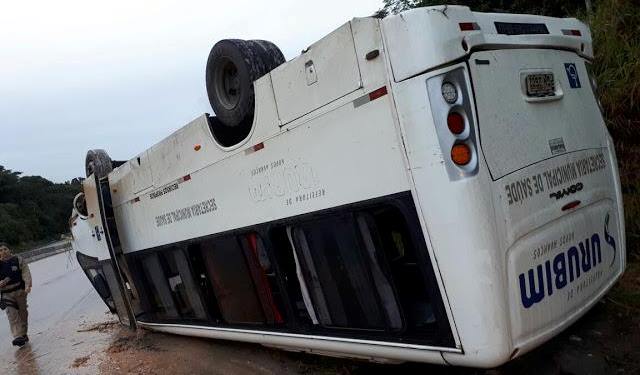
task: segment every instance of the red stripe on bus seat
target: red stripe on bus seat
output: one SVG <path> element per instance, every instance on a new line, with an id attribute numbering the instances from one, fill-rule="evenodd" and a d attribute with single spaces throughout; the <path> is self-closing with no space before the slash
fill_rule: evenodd
<path id="1" fill-rule="evenodd" d="M 253 232 L 247 234 L 247 238 L 249 243 L 250 248 L 254 256 L 254 260 L 257 262 L 260 267 L 261 272 L 260 273 L 261 282 L 266 292 L 266 297 L 274 315 L 274 319 L 276 323 L 283 323 L 284 321 L 282 315 L 279 311 L 272 294 L 271 287 L 267 277 L 265 271 L 259 261 L 259 258 L 257 246 L 257 234 Z"/>

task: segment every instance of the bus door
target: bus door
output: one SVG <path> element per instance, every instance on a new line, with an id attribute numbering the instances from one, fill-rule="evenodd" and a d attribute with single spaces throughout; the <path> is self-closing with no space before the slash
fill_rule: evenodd
<path id="1" fill-rule="evenodd" d="M 116 301 L 118 316 L 121 323 L 135 329 L 136 323 L 134 308 L 135 306 L 139 311 L 139 304 L 134 302 L 138 300 L 135 293 L 133 284 L 130 280 L 127 264 L 121 246 L 117 229 L 112 203 L 108 177 L 100 179 L 96 178 L 101 217 L 104 230 L 105 238 L 109 251 L 111 262 L 103 267 L 112 292 L 116 297 L 113 299 Z"/>
<path id="2" fill-rule="evenodd" d="M 92 175 L 83 182 L 87 211 L 87 217 L 82 221 L 76 220 L 72 225 L 72 231 L 74 235 L 74 246 L 79 264 L 98 293 L 112 313 L 116 313 L 121 323 L 132 328 L 136 328 L 136 322 L 134 312 L 134 307 L 138 306 L 136 295 L 133 285 L 126 276 L 127 268 L 122 251 L 113 214 L 108 178 L 99 179 Z M 90 235 L 83 235 L 86 230 Z"/>

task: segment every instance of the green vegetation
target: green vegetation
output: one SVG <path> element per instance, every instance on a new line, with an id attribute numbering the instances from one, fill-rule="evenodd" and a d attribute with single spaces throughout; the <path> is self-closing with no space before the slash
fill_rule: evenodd
<path id="1" fill-rule="evenodd" d="M 8 243 L 15 249 L 19 251 L 44 241 L 58 239 L 61 234 L 68 232 L 68 222 L 73 198 L 81 189 L 80 179 L 62 183 L 54 183 L 39 176 L 21 176 L 21 172 L 15 172 L 0 166 L 0 240 Z"/>
<path id="2" fill-rule="evenodd" d="M 640 5 L 632 0 L 601 0 L 596 2 L 595 11 L 589 16 L 589 23 L 592 29 L 595 50 L 594 73 L 599 86 L 599 95 L 604 111 L 608 127 L 616 144 L 624 202 L 629 259 L 631 261 L 640 261 L 640 173 L 638 169 L 640 162 L 640 102 Z"/>

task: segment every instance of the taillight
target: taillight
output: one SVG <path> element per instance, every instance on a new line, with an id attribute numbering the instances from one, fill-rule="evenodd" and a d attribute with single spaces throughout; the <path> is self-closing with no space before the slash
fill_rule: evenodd
<path id="1" fill-rule="evenodd" d="M 450 112 L 447 118 L 447 125 L 449 129 L 453 134 L 458 135 L 463 133 L 465 129 L 465 122 L 464 118 L 460 113 L 456 112 Z"/>
<path id="2" fill-rule="evenodd" d="M 438 139 L 444 158 L 444 165 L 450 180 L 457 180 L 475 175 L 478 170 L 479 159 L 477 153 L 476 138 L 474 128 L 474 117 L 471 90 L 469 83 L 470 78 L 464 66 L 460 66 L 444 73 L 427 79 L 427 87 L 429 95 L 431 110 Z"/>
<path id="3" fill-rule="evenodd" d="M 472 158 L 472 151 L 469 146 L 463 143 L 457 143 L 459 144 L 454 144 L 451 150 L 451 156 L 452 160 L 456 165 L 463 166 L 467 165 L 471 162 Z"/>
<path id="4" fill-rule="evenodd" d="M 576 29 L 562 29 L 562 31 L 563 35 L 574 36 L 582 36 L 581 31 Z"/>
<path id="5" fill-rule="evenodd" d="M 469 31 L 480 30 L 480 27 L 477 23 L 473 22 L 461 22 L 463 23 L 459 23 L 460 30 L 463 31 Z"/>

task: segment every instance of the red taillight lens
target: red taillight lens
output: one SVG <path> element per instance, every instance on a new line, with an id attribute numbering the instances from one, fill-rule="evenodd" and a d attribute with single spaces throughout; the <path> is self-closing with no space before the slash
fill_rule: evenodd
<path id="1" fill-rule="evenodd" d="M 460 114 L 456 112 L 450 112 L 447 118 L 447 124 L 450 131 L 454 134 L 458 135 L 462 133 L 465 129 L 465 122 L 464 117 Z"/>
<path id="2" fill-rule="evenodd" d="M 581 31 L 576 29 L 563 29 L 562 31 L 563 35 L 576 36 L 582 36 Z"/>
<path id="3" fill-rule="evenodd" d="M 452 160 L 456 165 L 463 166 L 468 164 L 471 160 L 472 156 L 472 152 L 469 146 L 463 143 L 459 143 L 454 145 L 451 150 L 451 156 Z"/>
<path id="4" fill-rule="evenodd" d="M 473 22 L 461 22 L 463 23 L 459 23 L 460 30 L 463 31 L 467 31 L 480 30 L 480 28 L 478 24 Z"/>

